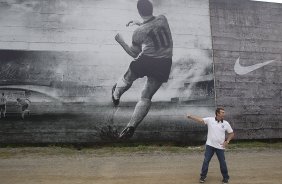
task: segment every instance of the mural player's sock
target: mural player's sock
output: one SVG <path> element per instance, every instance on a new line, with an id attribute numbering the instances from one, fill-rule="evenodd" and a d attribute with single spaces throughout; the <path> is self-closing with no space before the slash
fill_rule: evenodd
<path id="1" fill-rule="evenodd" d="M 117 83 L 116 88 L 113 94 L 114 98 L 116 99 L 120 99 L 121 95 L 125 92 L 131 87 L 132 83 L 128 83 L 123 77 L 119 79 Z"/>
<path id="2" fill-rule="evenodd" d="M 131 119 L 128 124 L 127 127 L 132 126 L 136 128 L 141 122 L 147 114 L 151 106 L 151 101 L 150 99 L 142 98 L 141 99 L 136 105 L 132 116 Z"/>

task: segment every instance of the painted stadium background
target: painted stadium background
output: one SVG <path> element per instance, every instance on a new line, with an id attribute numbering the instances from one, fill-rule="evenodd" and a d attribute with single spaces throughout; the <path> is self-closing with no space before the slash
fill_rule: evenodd
<path id="1" fill-rule="evenodd" d="M 126 23 L 133 19 L 140 20 L 136 7 L 136 0 L 83 0 L 79 1 L 46 0 L 8 1 L 0 1 L 0 92 L 4 92 L 8 97 L 7 118 L 1 119 L 0 138 L 1 143 L 91 143 L 109 141 L 102 139 L 99 134 L 102 128 L 109 125 L 121 130 L 128 122 L 141 92 L 145 79 L 139 79 L 122 98 L 120 107 L 116 111 L 111 104 L 111 89 L 116 80 L 126 71 L 131 59 L 115 41 L 114 36 L 120 32 L 130 44 L 134 27 L 125 27 Z M 167 141 L 190 142 L 205 140 L 206 128 L 184 118 L 187 112 L 201 116 L 213 116 L 215 105 L 225 106 L 227 113 L 227 117 L 234 129 L 238 139 L 281 138 L 282 110 L 281 101 L 282 89 L 281 80 L 282 22 L 281 5 L 277 4 L 237 0 L 233 1 L 229 0 L 153 0 L 155 15 L 164 14 L 169 21 L 174 44 L 173 64 L 169 80 L 153 97 L 153 104 L 148 114 L 138 128 L 131 141 Z M 252 65 L 270 60 L 274 61 L 245 75 L 235 73 L 234 69 L 235 61 L 239 58 L 241 65 Z M 20 118 L 20 110 L 16 105 L 16 98 L 25 96 L 31 100 L 31 115 L 22 120 Z"/>

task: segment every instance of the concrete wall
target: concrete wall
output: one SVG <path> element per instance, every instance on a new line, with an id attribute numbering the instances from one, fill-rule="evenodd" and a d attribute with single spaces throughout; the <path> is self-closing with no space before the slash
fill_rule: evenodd
<path id="1" fill-rule="evenodd" d="M 236 130 L 236 139 L 259 139 L 282 138 L 282 134 L 281 130 L 282 126 L 282 64 L 281 58 L 282 48 L 282 4 L 256 2 L 241 0 L 210 0 L 211 27 L 213 44 L 214 67 L 216 96 L 216 105 L 223 106 L 227 109 L 227 117 Z M 270 60 L 275 60 L 267 65 L 246 73 L 243 68 L 234 68 L 236 60 L 244 67 L 266 62 Z"/>
<path id="2" fill-rule="evenodd" d="M 0 2 L 0 57 L 1 69 L 0 82 L 1 90 L 8 94 L 9 102 L 9 108 L 8 118 L 2 121 L 0 142 L 97 142 L 101 141 L 99 134 L 101 127 L 108 125 L 115 126 L 119 130 L 125 126 L 129 120 L 135 105 L 140 96 L 145 79 L 138 80 L 122 98 L 121 106 L 117 110 L 112 107 L 111 100 L 111 88 L 118 78 L 123 75 L 132 59 L 123 50 L 115 41 L 114 37 L 116 33 L 121 33 L 127 42 L 131 43 L 131 36 L 135 27 L 126 28 L 125 24 L 130 20 L 135 19 L 140 20 L 136 7 L 136 1 L 130 0 L 84 0 L 80 1 L 70 0 L 30 0 L 26 1 L 14 0 L 8 0 Z M 205 128 L 185 119 L 187 111 L 201 115 L 213 115 L 214 105 L 214 91 L 209 6 L 208 0 L 177 0 L 153 0 L 155 15 L 164 14 L 169 22 L 174 43 L 173 64 L 169 81 L 155 94 L 151 110 L 138 129 L 133 140 L 171 140 L 184 141 L 203 140 L 206 132 Z M 19 111 L 15 106 L 15 98 L 23 92 L 32 102 L 31 110 L 32 114 L 23 121 L 19 119 Z"/>
<path id="3" fill-rule="evenodd" d="M 129 120 L 136 102 L 139 98 L 145 79 L 138 80 L 122 98 L 121 106 L 116 109 L 112 107 L 110 97 L 111 87 L 126 70 L 131 59 L 114 40 L 114 35 L 120 31 L 129 43 L 134 27 L 126 28 L 125 24 L 132 19 L 140 19 L 136 10 L 136 1 L 128 0 L 84 0 L 80 1 L 46 0 L 8 0 L 0 2 L 0 91 L 8 94 L 8 118 L 1 119 L 0 143 L 52 143 L 56 142 L 87 143 L 104 141 L 99 135 L 100 130 L 109 125 L 119 130 L 123 128 Z M 259 139 L 282 138 L 281 128 L 282 110 L 281 104 L 282 86 L 281 42 L 282 28 L 281 4 L 266 3 L 243 0 L 153 0 L 156 14 L 165 14 L 170 24 L 174 43 L 173 65 L 169 81 L 155 94 L 150 112 L 138 128 L 132 141 L 179 141 L 184 142 L 203 141 L 206 137 L 206 128 L 186 119 L 187 112 L 201 116 L 213 116 L 215 105 L 224 106 L 227 113 L 226 119 L 229 120 L 235 131 L 237 139 Z M 20 110 L 15 106 L 15 98 L 25 96 L 32 100 L 31 116 L 21 121 L 19 114 Z M 246 69 L 235 67 L 236 60 L 242 66 L 254 65 L 260 67 L 250 72 Z M 274 59 L 265 66 L 258 64 Z"/>

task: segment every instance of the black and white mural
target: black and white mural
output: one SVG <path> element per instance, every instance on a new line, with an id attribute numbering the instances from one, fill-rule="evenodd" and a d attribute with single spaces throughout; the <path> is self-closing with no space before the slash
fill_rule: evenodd
<path id="1" fill-rule="evenodd" d="M 0 92 L 4 94 L 7 100 L 6 111 L 6 117 L 1 119 L 5 124 L 1 141 L 6 142 L 96 142 L 102 141 L 100 133 L 104 128 L 119 132 L 127 125 L 133 113 L 136 103 L 140 100 L 142 91 L 147 79 L 146 76 L 136 80 L 128 91 L 121 97 L 119 106 L 115 107 L 112 103 L 111 95 L 113 86 L 124 74 L 133 60 L 115 40 L 115 36 L 119 33 L 127 44 L 131 44 L 133 32 L 140 26 L 136 25 L 125 26 L 131 20 L 143 22 L 137 10 L 137 0 L 96 0 L 92 1 L 84 0 L 80 1 L 68 0 L 48 0 L 44 1 L 36 0 L 21 1 L 17 0 L 7 0 L 0 3 Z M 147 115 L 137 128 L 132 140 L 170 140 L 189 141 L 190 136 L 195 140 L 201 140 L 204 133 L 195 137 L 195 131 L 204 131 L 203 127 L 187 123 L 185 116 L 187 111 L 194 112 L 200 115 L 213 115 L 214 107 L 214 85 L 209 8 L 209 2 L 205 0 L 181 0 L 177 1 L 167 0 L 152 0 L 154 16 L 164 15 L 168 22 L 173 42 L 173 51 L 172 64 L 168 81 L 161 86 L 153 96 L 151 107 Z M 29 106 L 22 118 L 22 111 L 26 102 Z M 17 102 L 20 97 L 25 103 Z"/>
<path id="2" fill-rule="evenodd" d="M 267 3 L 244 0 L 152 0 L 154 17 L 166 17 L 170 30 L 161 28 L 150 34 L 154 44 L 172 49 L 172 64 L 168 80 L 156 89 L 149 106 L 141 106 L 140 102 L 149 79 L 145 76 L 136 80 L 120 98 L 117 106 L 112 103 L 112 88 L 126 72 L 134 59 L 121 42 L 131 45 L 134 32 L 141 28 L 144 20 L 139 14 L 137 7 L 137 0 L 83 0 L 79 1 L 69 0 L 29 0 L 25 1 L 15 0 L 0 1 L 0 102 L 1 112 L 0 141 L 4 143 L 52 143 L 56 142 L 79 143 L 93 143 L 107 141 L 115 141 L 120 132 L 130 123 L 136 107 L 145 110 L 140 122 L 135 128 L 134 135 L 127 141 L 172 141 L 189 142 L 205 140 L 206 128 L 189 121 L 185 116 L 188 112 L 202 117 L 214 116 L 214 106 L 224 106 L 227 118 L 234 129 L 237 139 L 270 139 L 281 138 L 282 101 L 281 74 L 281 42 L 281 4 Z M 135 51 L 145 49 L 135 46 Z"/>

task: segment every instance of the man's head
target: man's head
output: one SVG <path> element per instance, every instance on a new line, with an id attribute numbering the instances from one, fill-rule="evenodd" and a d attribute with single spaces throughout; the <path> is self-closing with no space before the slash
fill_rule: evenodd
<path id="1" fill-rule="evenodd" d="M 2 93 L 2 96 L 4 96 L 4 93 Z"/>
<path id="2" fill-rule="evenodd" d="M 140 16 L 144 17 L 148 16 L 152 16 L 153 12 L 153 7 L 152 3 L 148 0 L 138 0 L 137 4 L 137 8 L 140 15 Z"/>
<path id="3" fill-rule="evenodd" d="M 220 107 L 218 107 L 215 112 L 216 118 L 217 120 L 222 121 L 224 119 L 224 115 L 225 113 L 224 108 Z"/>

